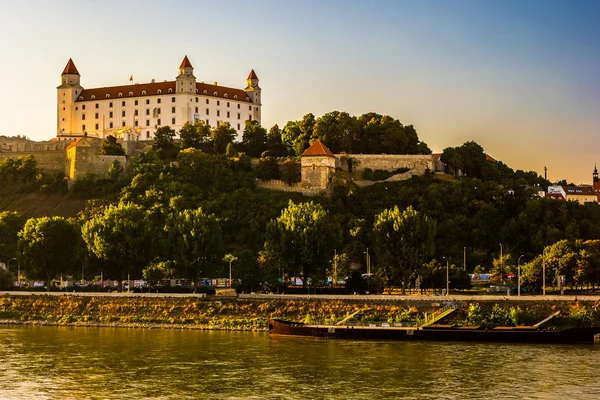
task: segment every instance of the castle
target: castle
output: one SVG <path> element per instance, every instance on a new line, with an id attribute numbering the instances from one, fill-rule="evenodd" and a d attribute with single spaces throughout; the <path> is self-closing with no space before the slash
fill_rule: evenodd
<path id="1" fill-rule="evenodd" d="M 202 120 L 213 127 L 227 121 L 237 133 L 237 140 L 241 140 L 245 120 L 261 121 L 261 90 L 256 73 L 252 70 L 247 78 L 245 89 L 237 89 L 196 81 L 193 66 L 186 55 L 178 69 L 178 74 L 174 81 L 170 81 L 143 83 L 120 86 L 86 89 L 81 86 L 81 77 L 72 59 L 70 58 L 61 75 L 61 85 L 57 87 L 57 139 L 68 140 L 85 136 L 101 138 L 111 135 L 121 138 L 126 141 L 145 140 L 153 139 L 156 128 L 162 126 L 169 126 L 177 132 L 185 123 Z"/>

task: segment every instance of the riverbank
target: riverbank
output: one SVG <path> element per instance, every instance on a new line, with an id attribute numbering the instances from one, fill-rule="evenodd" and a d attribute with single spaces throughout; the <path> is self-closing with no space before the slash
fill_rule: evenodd
<path id="1" fill-rule="evenodd" d="M 553 299 L 533 297 L 498 297 L 462 298 L 458 296 L 432 297 L 351 296 L 347 298 L 296 296 L 245 295 L 238 298 L 207 298 L 191 295 L 176 295 L 64 293 L 38 294 L 5 294 L 0 297 L 0 324 L 17 324 L 104 327 L 220 330 L 265 331 L 268 318 L 282 318 L 296 321 L 334 323 L 357 311 L 362 310 L 353 320 L 361 322 L 420 322 L 446 308 L 457 308 L 448 320 L 458 325 L 475 324 L 487 326 L 500 325 L 520 325 L 533 324 L 561 310 L 560 316 L 553 322 L 559 325 L 600 325 L 600 303 L 597 297 L 576 299 L 564 297 Z"/>

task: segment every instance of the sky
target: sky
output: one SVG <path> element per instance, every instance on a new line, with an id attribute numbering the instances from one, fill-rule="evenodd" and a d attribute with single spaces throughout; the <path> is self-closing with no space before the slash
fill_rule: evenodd
<path id="1" fill-rule="evenodd" d="M 198 80 L 241 89 L 251 69 L 256 70 L 262 90 L 262 125 L 266 127 L 300 119 L 309 112 L 319 116 L 336 109 L 355 115 L 371 112 L 390 115 L 405 124 L 414 124 L 420 138 L 435 152 L 472 140 L 482 145 L 487 153 L 515 169 L 533 170 L 542 175 L 547 165 L 549 181 L 564 179 L 576 183 L 591 183 L 594 164 L 600 161 L 600 1 L 529 0 L 525 1 L 498 0 L 330 1 L 254 0 L 250 1 L 60 0 L 0 1 L 0 75 L 4 80 L 0 104 L 0 135 L 25 135 L 34 140 L 48 140 L 56 135 L 56 88 L 68 59 L 72 58 L 80 73 L 83 88 L 128 84 L 132 73 L 136 83 L 174 79 L 183 56 L 188 55 Z"/>

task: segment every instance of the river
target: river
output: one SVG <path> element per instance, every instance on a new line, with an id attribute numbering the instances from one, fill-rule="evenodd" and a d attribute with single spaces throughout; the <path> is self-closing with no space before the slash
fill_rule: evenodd
<path id="1" fill-rule="evenodd" d="M 0 330 L 0 399 L 252 399 L 600 399 L 600 346 L 487 344 L 471 343 L 374 342 L 343 341 L 290 337 L 270 337 L 265 333 L 211 331 L 23 326 L 2 326 Z"/>

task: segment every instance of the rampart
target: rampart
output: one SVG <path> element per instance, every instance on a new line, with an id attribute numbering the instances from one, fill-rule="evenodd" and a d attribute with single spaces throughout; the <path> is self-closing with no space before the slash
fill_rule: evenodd
<path id="1" fill-rule="evenodd" d="M 432 155 L 397 155 L 375 154 L 337 154 L 342 170 L 349 171 L 348 159 L 352 159 L 352 168 L 356 171 L 360 171 L 368 168 L 374 170 L 381 170 L 392 171 L 403 168 L 413 170 L 415 175 L 420 175 L 424 174 L 426 170 L 435 171 L 435 165 Z"/>
<path id="2" fill-rule="evenodd" d="M 255 183 L 256 187 L 274 190 L 301 193 L 308 196 L 314 196 L 323 193 L 327 193 L 327 190 L 319 188 L 311 188 L 305 187 L 300 183 L 296 183 L 292 185 L 288 185 L 281 180 L 270 180 L 264 181 L 260 180 L 256 180 Z"/>

